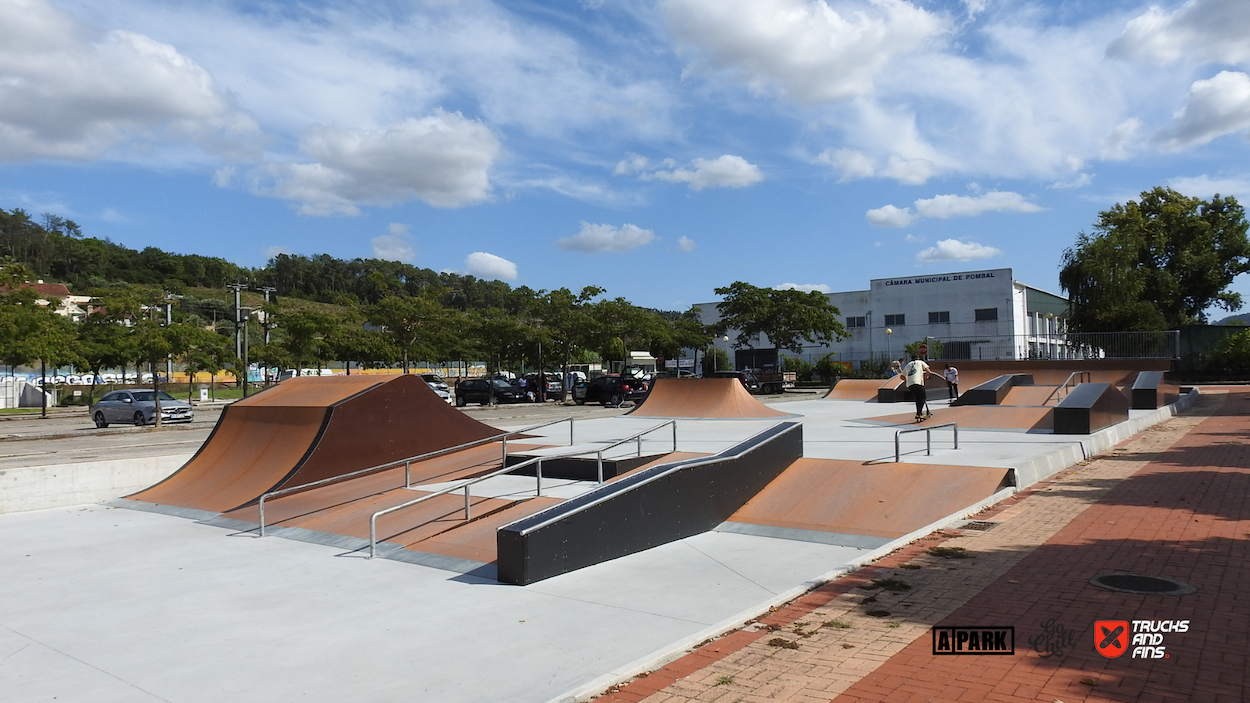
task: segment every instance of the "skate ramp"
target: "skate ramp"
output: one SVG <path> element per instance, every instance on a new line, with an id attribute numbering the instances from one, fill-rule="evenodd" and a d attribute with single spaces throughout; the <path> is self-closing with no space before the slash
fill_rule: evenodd
<path id="1" fill-rule="evenodd" d="M 1028 431 L 1049 431 L 1053 429 L 1053 406 L 1045 407 L 994 405 L 970 405 L 933 409 L 933 416 L 923 424 L 938 424 L 956 421 L 960 429 L 992 429 Z M 862 419 L 860 422 L 879 425 L 915 425 L 915 412 L 911 412 Z"/>
<path id="2" fill-rule="evenodd" d="M 725 531 L 734 531 L 734 524 L 802 531 L 892 539 L 900 537 L 975 504 L 1008 485 L 1010 470 L 1003 468 L 896 463 L 867 465 L 858 461 L 802 458 L 795 462 L 729 518 Z"/>
<path id="3" fill-rule="evenodd" d="M 356 376 L 294 378 L 227 407 L 207 441 L 186 465 L 162 482 L 128 498 L 154 503 L 221 512 L 241 507 L 278 488 L 296 486 L 496 435 L 498 431 L 448 406 L 418 376 L 404 375 L 387 378 Z"/>
<path id="4" fill-rule="evenodd" d="M 731 378 L 668 379 L 656 379 L 650 393 L 642 405 L 627 414 L 642 417 L 665 418 L 703 418 L 748 419 L 793 417 L 793 415 L 776 410 L 760 402 L 746 390 L 738 379 Z"/>
<path id="5" fill-rule="evenodd" d="M 879 389 L 891 379 L 840 379 L 823 398 L 831 400 L 854 400 L 871 402 L 877 399 Z"/>

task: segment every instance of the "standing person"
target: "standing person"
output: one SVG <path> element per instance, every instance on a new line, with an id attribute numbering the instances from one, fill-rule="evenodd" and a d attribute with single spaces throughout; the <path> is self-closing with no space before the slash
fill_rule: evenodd
<path id="1" fill-rule="evenodd" d="M 958 370 L 956 367 L 946 364 L 943 375 L 948 384 L 948 395 L 951 400 L 958 400 L 959 396 L 959 392 L 958 388 L 959 378 Z"/>
<path id="2" fill-rule="evenodd" d="M 901 370 L 906 379 L 905 383 L 908 389 L 913 395 L 916 405 L 916 417 L 917 423 L 927 418 L 929 414 L 925 414 L 926 394 L 924 383 L 931 372 L 929 365 L 920 359 L 918 355 L 913 354 L 909 363 Z"/>

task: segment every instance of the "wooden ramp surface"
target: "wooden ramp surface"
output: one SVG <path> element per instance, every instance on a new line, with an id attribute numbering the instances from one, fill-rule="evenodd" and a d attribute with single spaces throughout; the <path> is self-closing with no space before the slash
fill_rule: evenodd
<path id="1" fill-rule="evenodd" d="M 1044 407 L 993 405 L 984 406 L 968 406 L 944 407 L 934 410 L 933 416 L 924 423 L 916 425 L 914 411 L 899 414 L 866 418 L 860 421 L 873 424 L 909 426 L 922 426 L 926 424 L 938 424 L 955 421 L 961 429 L 1003 429 L 1028 431 L 1033 430 L 1037 431 L 1053 429 L 1053 407 Z"/>
<path id="2" fill-rule="evenodd" d="M 128 498 L 155 503 L 222 512 L 253 502 L 269 490 L 300 485 L 493 436 L 499 431 L 448 406 L 418 376 L 406 375 L 386 378 L 353 376 L 295 378 L 226 407 L 209 439 L 186 465 L 164 481 Z"/>
<path id="3" fill-rule="evenodd" d="M 733 378 L 700 378 L 696 379 L 657 379 L 643 404 L 627 414 L 642 417 L 669 418 L 703 418 L 748 419 L 783 417 L 793 416 L 774 409 L 760 402 L 746 390 L 738 380 Z"/>
<path id="4" fill-rule="evenodd" d="M 833 400 L 848 400 L 875 401 L 878 395 L 878 391 L 889 380 L 885 379 L 840 379 L 823 398 Z"/>
<path id="5" fill-rule="evenodd" d="M 989 497 L 1003 485 L 1008 473 L 1007 469 L 997 468 L 899 463 L 865 465 L 859 461 L 806 459 L 797 461 L 731 517 L 728 521 L 764 526 L 888 538 L 900 537 Z"/>

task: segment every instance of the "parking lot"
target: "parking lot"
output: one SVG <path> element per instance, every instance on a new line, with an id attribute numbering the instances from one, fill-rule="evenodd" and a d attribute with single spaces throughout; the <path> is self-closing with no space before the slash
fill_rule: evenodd
<path id="1" fill-rule="evenodd" d="M 114 425 L 104 429 L 95 429 L 86 408 L 53 409 L 47 418 L 6 416 L 0 419 L 0 469 L 125 458 L 132 458 L 194 452 L 210 434 L 225 404 L 197 405 L 193 423 L 165 424 L 161 428 Z M 459 409 L 490 425 L 511 427 L 565 417 L 584 419 L 614 416 L 629 412 L 630 407 L 614 408 L 598 405 L 548 402 L 543 404 L 520 403 L 491 406 L 470 405 Z M 759 396 L 771 403 L 811 399 L 820 396 L 814 393 L 798 392 L 775 396 Z"/>

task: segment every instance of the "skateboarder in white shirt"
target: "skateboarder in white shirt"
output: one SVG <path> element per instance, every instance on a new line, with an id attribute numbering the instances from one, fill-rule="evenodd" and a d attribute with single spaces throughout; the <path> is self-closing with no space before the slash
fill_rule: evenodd
<path id="1" fill-rule="evenodd" d="M 926 394 L 924 384 L 931 372 L 930 367 L 916 355 L 912 354 L 910 362 L 902 370 L 902 375 L 906 378 L 905 383 L 908 389 L 913 395 L 916 405 L 916 421 L 920 423 L 930 415 L 926 412 Z"/>
<path id="2" fill-rule="evenodd" d="M 959 396 L 958 386 L 959 380 L 959 375 L 957 367 L 947 364 L 944 370 L 943 375 L 948 384 L 948 395 L 951 400 L 958 400 Z"/>

